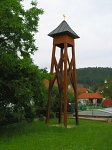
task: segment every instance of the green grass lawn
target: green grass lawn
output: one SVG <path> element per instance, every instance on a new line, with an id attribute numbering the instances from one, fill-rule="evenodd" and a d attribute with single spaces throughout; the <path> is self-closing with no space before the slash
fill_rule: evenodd
<path id="1" fill-rule="evenodd" d="M 67 129 L 62 127 L 56 127 L 49 125 L 45 125 L 44 122 L 40 121 L 29 123 L 22 123 L 10 125 L 8 126 L 0 127 L 0 150 L 112 150 L 112 125 L 111 123 L 95 121 L 85 120 L 81 120 L 79 126 L 72 128 Z M 72 118 L 68 123 L 73 125 L 74 121 Z M 50 123 L 51 124 L 54 122 Z"/>

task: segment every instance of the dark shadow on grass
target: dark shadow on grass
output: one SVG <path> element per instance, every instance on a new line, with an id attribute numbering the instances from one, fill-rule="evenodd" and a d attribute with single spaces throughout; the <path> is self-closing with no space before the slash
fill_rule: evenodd
<path id="1" fill-rule="evenodd" d="M 24 135 L 29 135 L 33 133 L 44 132 L 44 130 L 47 130 L 47 126 L 46 128 L 44 121 L 37 121 L 35 122 L 28 123 L 26 122 L 16 123 L 8 125 L 2 126 L 0 126 L 0 138 L 6 137 L 9 138 L 7 137 L 12 137 Z"/>

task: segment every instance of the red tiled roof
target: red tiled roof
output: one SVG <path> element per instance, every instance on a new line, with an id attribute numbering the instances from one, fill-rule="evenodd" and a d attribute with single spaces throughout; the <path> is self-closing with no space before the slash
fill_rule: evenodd
<path id="1" fill-rule="evenodd" d="M 104 97 L 99 93 L 83 93 L 79 95 L 78 98 L 79 99 L 100 99 Z"/>
<path id="2" fill-rule="evenodd" d="M 78 87 L 77 90 L 78 93 L 86 93 L 87 91 L 88 90 L 84 87 Z"/>
<path id="3" fill-rule="evenodd" d="M 112 106 L 112 100 L 104 100 L 102 103 L 104 107 Z"/>

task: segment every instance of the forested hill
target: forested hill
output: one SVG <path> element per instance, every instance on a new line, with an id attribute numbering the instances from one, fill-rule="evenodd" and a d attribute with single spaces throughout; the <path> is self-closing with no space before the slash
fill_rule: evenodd
<path id="1" fill-rule="evenodd" d="M 83 68 L 77 69 L 77 79 L 79 84 L 82 84 L 87 87 L 100 86 L 103 84 L 104 84 L 105 79 L 106 80 L 108 80 L 112 79 L 112 68 L 108 68 L 96 67 L 89 67 L 87 68 Z"/>

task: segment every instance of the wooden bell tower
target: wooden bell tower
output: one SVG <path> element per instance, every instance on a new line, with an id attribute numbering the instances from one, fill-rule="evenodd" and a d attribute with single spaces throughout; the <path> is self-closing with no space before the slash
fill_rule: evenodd
<path id="1" fill-rule="evenodd" d="M 58 114 L 59 119 L 59 123 L 63 122 L 62 121 L 62 113 L 64 116 L 64 121 L 63 119 L 64 125 L 66 128 L 67 126 L 67 121 L 68 103 L 68 99 L 67 95 L 68 89 L 68 85 L 71 84 L 73 89 L 74 95 L 75 109 L 75 113 L 76 125 L 78 125 L 78 109 L 77 94 L 76 77 L 76 73 L 75 54 L 75 39 L 79 38 L 79 37 L 70 27 L 65 20 L 64 20 L 58 27 L 47 35 L 51 36 L 53 39 L 53 46 L 52 53 L 51 66 L 50 75 L 51 73 L 51 78 L 49 82 L 48 101 L 47 109 L 46 124 L 50 118 L 51 100 L 51 94 L 52 88 L 56 79 L 57 82 L 59 91 L 59 97 L 60 95 L 59 102 L 59 116 Z M 59 47 L 60 51 L 60 56 L 59 61 L 57 61 L 56 56 L 56 48 Z M 71 53 L 71 58 L 70 60 L 68 53 L 68 49 Z M 63 105 L 63 113 L 62 110 L 62 103 Z"/>

